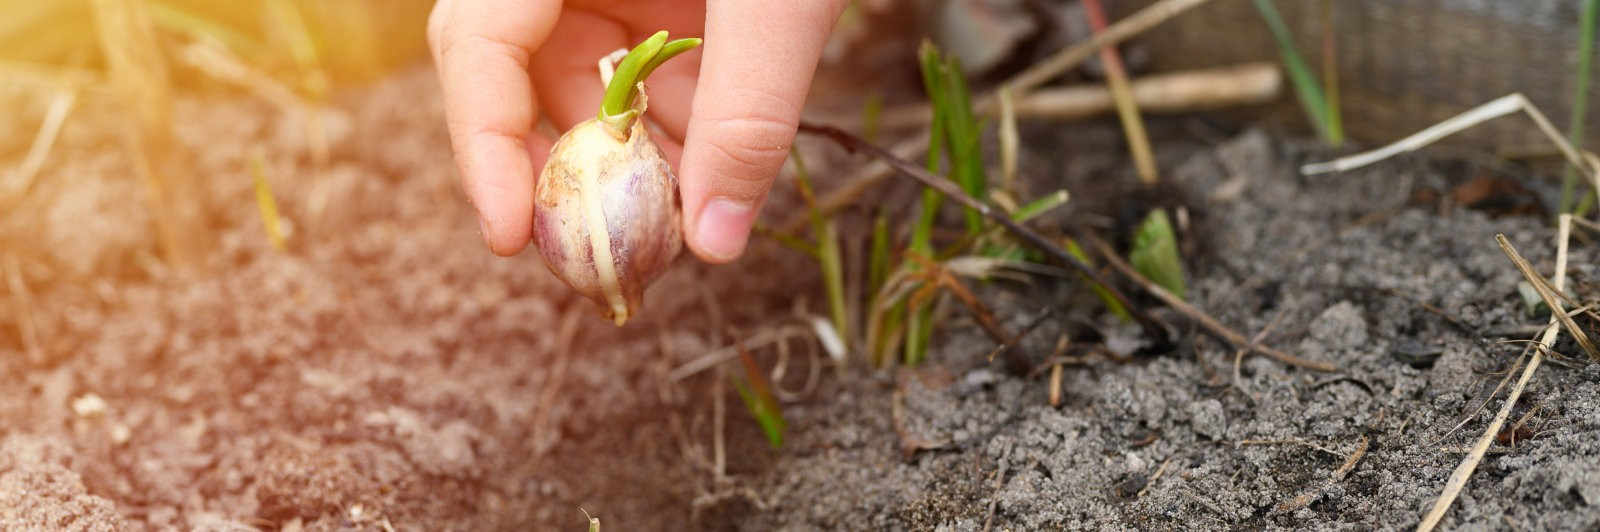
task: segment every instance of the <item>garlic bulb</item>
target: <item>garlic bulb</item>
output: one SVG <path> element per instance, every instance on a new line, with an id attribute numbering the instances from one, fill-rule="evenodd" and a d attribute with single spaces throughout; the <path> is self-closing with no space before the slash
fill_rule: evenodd
<path id="1" fill-rule="evenodd" d="M 610 79 L 599 116 L 572 127 L 556 142 L 535 186 L 533 238 L 547 267 L 570 286 L 600 305 L 607 316 L 620 326 L 640 310 L 645 288 L 665 271 L 683 247 L 680 225 L 681 209 L 676 176 L 640 119 L 646 108 L 642 79 L 664 60 L 699 45 L 699 38 L 666 42 L 666 32 L 659 32 L 624 56 Z"/>
<path id="2" fill-rule="evenodd" d="M 621 326 L 640 308 L 644 288 L 663 272 L 681 250 L 680 209 L 676 177 L 640 121 L 635 120 L 626 140 L 616 139 L 605 124 L 596 119 L 577 125 L 558 140 L 535 188 L 534 239 L 549 270 L 583 294 L 601 305 L 608 316 Z"/>

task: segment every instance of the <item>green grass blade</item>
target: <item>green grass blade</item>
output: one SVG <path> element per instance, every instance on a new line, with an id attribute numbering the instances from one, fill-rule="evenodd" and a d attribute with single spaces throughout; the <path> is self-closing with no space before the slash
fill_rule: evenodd
<path id="1" fill-rule="evenodd" d="M 933 106 L 933 113 L 926 164 L 928 172 L 940 174 L 940 164 L 945 143 L 945 127 L 949 113 L 947 107 L 939 72 L 942 67 L 937 49 L 929 41 L 924 41 L 919 54 L 920 66 L 925 89 Z M 930 245 L 932 228 L 943 200 L 943 196 L 931 188 L 924 188 L 919 214 L 912 231 L 910 249 L 926 253 L 931 249 Z"/>
<path id="2" fill-rule="evenodd" d="M 735 379 L 733 383 L 748 411 L 757 422 L 773 449 L 781 449 L 784 439 L 784 434 L 787 424 L 775 401 L 762 397 L 741 380 Z"/>
<path id="3" fill-rule="evenodd" d="M 787 423 L 783 416 L 781 407 L 772 393 L 770 383 L 752 356 L 741 344 L 739 348 L 745 374 L 743 379 L 730 374 L 730 378 L 747 409 L 760 426 L 773 449 L 781 448 Z"/>
<path id="4" fill-rule="evenodd" d="M 839 238 L 835 221 L 831 219 L 824 222 L 817 236 L 818 242 L 819 259 L 831 314 L 836 330 L 841 338 L 849 338 L 850 332 L 847 305 L 844 287 L 844 278 Z"/>
<path id="5" fill-rule="evenodd" d="M 1069 192 L 1063 188 L 1053 193 L 1039 198 L 1020 207 L 1012 214 L 1012 218 L 1019 223 L 1023 223 L 1067 203 L 1070 198 Z"/>
<path id="6" fill-rule="evenodd" d="M 946 128 L 952 176 L 970 196 L 982 198 L 987 196 L 987 187 L 984 162 L 982 158 L 981 130 L 972 107 L 971 97 L 959 63 L 956 59 L 950 58 L 942 68 L 949 123 Z M 977 233 L 982 230 L 984 221 L 981 215 L 975 210 L 969 208 L 964 210 L 969 233 Z"/>
<path id="7" fill-rule="evenodd" d="M 1600 6 L 1600 0 L 1585 0 L 1582 13 L 1578 61 L 1569 126 L 1569 139 L 1574 147 L 1582 150 L 1584 141 L 1587 112 L 1587 99 L 1592 67 L 1593 46 L 1596 32 L 1597 6 Z M 1564 172 L 1560 200 L 1561 212 L 1574 212 L 1573 197 L 1576 188 L 1577 172 L 1569 163 Z"/>
<path id="8" fill-rule="evenodd" d="M 882 368 L 886 366 L 893 360 L 892 352 L 899 347 L 902 336 L 906 306 L 903 302 L 893 306 L 880 317 L 879 332 L 873 344 L 871 361 L 874 367 Z"/>
<path id="9" fill-rule="evenodd" d="M 919 364 L 925 359 L 929 341 L 932 333 L 935 302 L 930 301 L 918 308 L 907 308 L 911 318 L 906 323 L 904 362 L 907 366 L 915 366 Z"/>
<path id="10" fill-rule="evenodd" d="M 816 203 L 807 168 L 801 155 L 797 148 L 791 146 L 791 160 L 794 164 L 796 185 L 807 207 L 816 243 L 816 256 L 819 261 L 834 326 L 841 337 L 849 339 L 849 325 L 847 307 L 844 292 L 844 279 L 839 238 L 834 221 L 823 213 Z"/>
<path id="11" fill-rule="evenodd" d="M 1268 26 L 1277 44 L 1301 104 L 1310 119 L 1325 141 L 1334 145 L 1342 144 L 1343 136 L 1342 130 L 1329 118 L 1330 110 L 1329 104 L 1314 73 L 1297 50 L 1292 33 L 1277 10 L 1272 0 L 1254 0 L 1254 4 Z"/>
<path id="12" fill-rule="evenodd" d="M 1332 8 L 1334 0 L 1322 0 L 1323 36 L 1322 60 L 1323 64 L 1323 84 L 1326 103 L 1325 108 L 1330 130 L 1339 136 L 1342 142 L 1343 128 L 1337 56 L 1337 34 L 1336 19 Z"/>
<path id="13" fill-rule="evenodd" d="M 868 266 L 868 281 L 867 294 L 877 294 L 888 276 L 890 256 L 889 255 L 890 241 L 887 216 L 879 212 L 874 221 Z"/>

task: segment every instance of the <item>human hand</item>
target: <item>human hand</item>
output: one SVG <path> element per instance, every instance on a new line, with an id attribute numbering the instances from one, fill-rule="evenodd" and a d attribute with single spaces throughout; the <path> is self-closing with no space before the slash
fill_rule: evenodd
<path id="1" fill-rule="evenodd" d="M 663 28 L 675 37 L 704 36 L 705 45 L 661 66 L 647 82 L 650 105 L 646 116 L 667 134 L 656 139 L 678 174 L 683 210 L 683 235 L 690 249 L 706 262 L 725 263 L 742 254 L 758 211 L 773 180 L 787 156 L 819 56 L 845 0 L 709 0 L 705 2 L 655 0 L 439 0 L 429 18 L 428 35 L 443 90 L 448 126 L 465 193 L 478 211 L 483 236 L 493 253 L 510 257 L 525 248 L 531 239 L 534 181 L 555 140 L 533 130 L 542 112 L 562 131 L 596 114 L 603 92 L 596 69 L 597 60 L 619 48 L 628 48 Z"/>

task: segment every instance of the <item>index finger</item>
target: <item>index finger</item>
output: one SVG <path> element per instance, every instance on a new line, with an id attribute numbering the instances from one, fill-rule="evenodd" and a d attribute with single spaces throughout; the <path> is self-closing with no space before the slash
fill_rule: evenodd
<path id="1" fill-rule="evenodd" d="M 527 143 L 538 115 L 528 72 L 530 57 L 546 39 L 559 16 L 561 2 L 534 0 L 445 0 L 437 5 L 429 20 L 429 34 L 439 73 L 450 136 L 466 194 L 477 210 L 485 238 L 493 253 L 510 256 L 522 250 L 530 240 L 534 170 Z"/>
<path id="2" fill-rule="evenodd" d="M 680 185 L 685 213 L 684 232 L 689 247 L 704 260 L 724 263 L 741 255 L 756 215 L 773 179 L 787 157 L 817 62 L 829 33 L 844 4 L 842 0 L 714 0 L 708 1 L 705 44 L 682 156 Z"/>

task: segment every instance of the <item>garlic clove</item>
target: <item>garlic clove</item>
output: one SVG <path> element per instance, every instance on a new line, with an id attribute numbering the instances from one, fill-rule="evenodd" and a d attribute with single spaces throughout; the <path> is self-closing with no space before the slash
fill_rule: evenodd
<path id="1" fill-rule="evenodd" d="M 633 120 L 627 134 L 619 136 L 614 128 L 599 119 L 591 119 L 571 128 L 555 145 L 535 187 L 534 239 L 547 268 L 573 288 L 600 305 L 605 315 L 621 326 L 640 309 L 645 288 L 663 273 L 682 250 L 681 207 L 677 191 L 677 178 L 640 120 Z"/>

